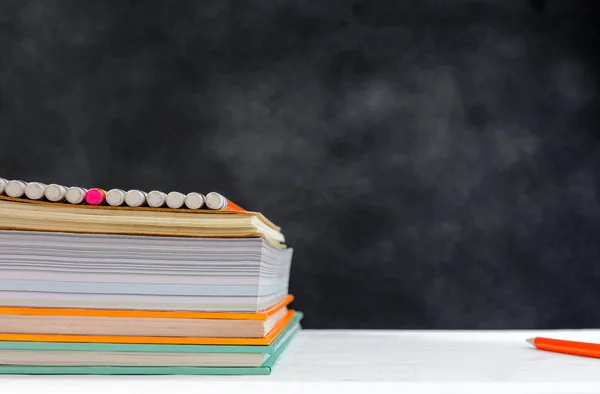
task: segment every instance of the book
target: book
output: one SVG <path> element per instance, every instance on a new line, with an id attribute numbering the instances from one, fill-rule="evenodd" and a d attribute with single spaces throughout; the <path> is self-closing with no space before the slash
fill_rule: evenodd
<path id="1" fill-rule="evenodd" d="M 0 230 L 0 306 L 72 308 L 213 311 L 259 312 L 285 300 L 288 294 L 289 278 L 293 248 L 276 248 L 261 238 L 206 238 L 139 236 L 106 234 L 80 234 L 68 233 Z"/>
<path id="2" fill-rule="evenodd" d="M 255 338 L 238 338 L 216 337 L 199 337 L 179 336 L 175 337 L 111 335 L 78 335 L 44 334 L 4 333 L 0 333 L 0 341 L 59 342 L 104 343 L 155 344 L 188 344 L 201 345 L 205 344 L 226 345 L 267 345 L 273 342 L 276 337 L 293 318 L 296 314 L 296 310 L 289 310 L 285 318 L 278 322 L 272 331 L 263 337 Z"/>
<path id="3" fill-rule="evenodd" d="M 294 300 L 290 294 L 284 301 L 264 311 L 256 313 L 150 311 L 69 309 L 57 308 L 42 308 L 0 307 L 0 333 L 13 334 L 46 334 L 112 336 L 203 337 L 230 338 L 240 337 L 247 338 L 259 338 L 267 336 L 289 313 L 287 306 Z"/>
<path id="4" fill-rule="evenodd" d="M 275 225 L 260 213 L 248 211 L 196 210 L 186 210 L 166 208 L 110 206 L 102 205 L 72 205 L 36 200 L 29 200 L 0 196 L 0 229 L 42 231 L 50 231 L 78 233 L 113 234 L 195 237 L 230 238 L 261 237 L 275 247 L 285 248 L 285 238 L 279 227 Z"/>

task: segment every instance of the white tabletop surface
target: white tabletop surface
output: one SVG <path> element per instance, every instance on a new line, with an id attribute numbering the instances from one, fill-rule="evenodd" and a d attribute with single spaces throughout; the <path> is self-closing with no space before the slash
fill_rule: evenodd
<path id="1" fill-rule="evenodd" d="M 357 389 L 374 393 L 386 392 L 403 393 L 569 393 L 600 393 L 600 360 L 545 352 L 532 349 L 524 339 L 535 336 L 600 342 L 600 330 L 556 331 L 330 331 L 303 330 L 294 340 L 269 376 L 156 376 L 145 377 L 123 376 L 0 376 L 0 393 L 14 394 L 27 393 L 94 394 L 139 393 L 215 393 L 233 388 L 237 392 L 256 393 L 327 392 Z"/>

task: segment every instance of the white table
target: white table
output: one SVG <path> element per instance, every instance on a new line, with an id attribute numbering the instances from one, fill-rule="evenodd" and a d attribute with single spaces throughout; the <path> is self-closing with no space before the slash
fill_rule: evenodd
<path id="1" fill-rule="evenodd" d="M 569 393 L 600 393 L 600 359 L 583 358 L 534 350 L 524 341 L 528 337 L 539 336 L 600 342 L 600 330 L 562 331 L 381 331 L 321 331 L 305 330 L 296 337 L 270 376 L 203 376 L 99 377 L 93 376 L 59 377 L 0 376 L 0 393 L 15 394 L 27 393 L 46 394 L 56 393 L 65 394 L 170 393 L 175 394 L 192 393 L 196 394 L 226 392 L 233 388 L 235 392 L 256 393 L 288 393 L 293 392 L 345 394 L 349 390 L 356 389 L 373 394 L 382 392 L 405 393 Z"/>

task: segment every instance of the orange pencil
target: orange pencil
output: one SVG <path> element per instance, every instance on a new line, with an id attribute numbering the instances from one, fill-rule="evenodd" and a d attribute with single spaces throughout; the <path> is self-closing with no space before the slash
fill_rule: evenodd
<path id="1" fill-rule="evenodd" d="M 534 346 L 537 349 L 552 352 L 579 356 L 596 358 L 600 358 L 600 344 L 582 342 L 570 341 L 539 337 L 527 339 L 527 342 Z"/>
<path id="2" fill-rule="evenodd" d="M 215 210 L 219 210 L 240 211 L 245 212 L 245 209 L 232 202 L 220 194 L 215 192 L 211 192 L 206 195 L 206 206 L 210 209 Z"/>

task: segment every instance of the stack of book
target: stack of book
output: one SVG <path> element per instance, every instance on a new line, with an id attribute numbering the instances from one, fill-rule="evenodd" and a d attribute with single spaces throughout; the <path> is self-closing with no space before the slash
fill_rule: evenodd
<path id="1" fill-rule="evenodd" d="M 269 374 L 286 347 L 301 328 L 302 313 L 289 307 L 294 298 L 288 291 L 293 250 L 287 246 L 281 230 L 260 213 L 245 210 L 219 194 L 192 194 L 132 191 L 112 194 L 100 189 L 84 189 L 0 179 L 0 374 Z M 185 201 L 189 195 L 194 209 L 187 208 Z"/>

